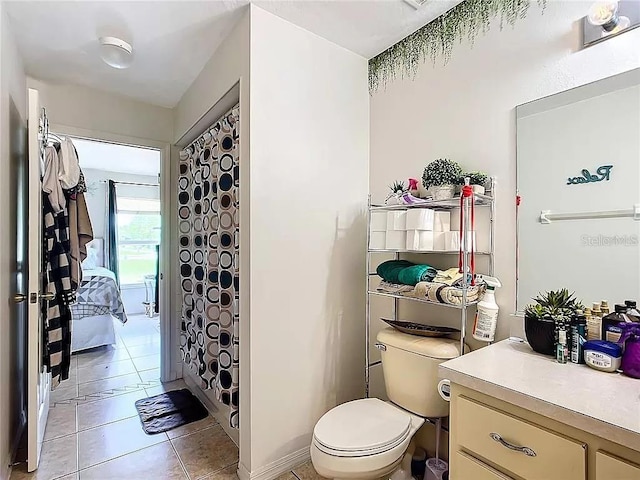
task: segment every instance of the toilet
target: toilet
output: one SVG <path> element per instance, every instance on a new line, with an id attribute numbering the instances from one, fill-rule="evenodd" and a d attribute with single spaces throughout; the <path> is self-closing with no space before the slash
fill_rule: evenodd
<path id="1" fill-rule="evenodd" d="M 366 398 L 345 403 L 334 408 L 321 417 L 314 429 L 311 447 L 311 457 L 315 470 L 324 477 L 336 479 L 353 479 L 372 480 L 392 477 L 396 480 L 411 478 L 410 463 L 413 451 L 412 438 L 427 419 L 449 416 L 449 404 L 441 398 L 437 390 L 439 381 L 437 369 L 439 364 L 460 355 L 460 342 L 454 339 L 422 337 L 402 333 L 392 328 L 386 328 L 377 335 L 377 346 L 381 351 L 382 363 L 388 402 L 375 398 Z"/>

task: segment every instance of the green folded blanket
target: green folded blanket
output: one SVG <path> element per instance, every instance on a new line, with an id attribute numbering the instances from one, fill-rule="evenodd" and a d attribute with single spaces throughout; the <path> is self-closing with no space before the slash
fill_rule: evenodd
<path id="1" fill-rule="evenodd" d="M 437 270 L 429 265 L 423 265 L 417 264 L 404 260 L 393 260 L 384 262 L 378 266 L 376 273 L 386 281 L 391 283 L 415 286 L 419 282 L 431 282 L 437 274 Z"/>
<path id="2" fill-rule="evenodd" d="M 399 283 L 406 285 L 410 285 L 414 286 L 420 282 L 431 282 L 437 274 L 437 270 L 429 265 L 415 265 L 402 269 L 398 275 Z"/>
<path id="3" fill-rule="evenodd" d="M 386 281 L 392 283 L 400 283 L 399 279 L 399 275 L 401 271 L 405 268 L 415 265 L 411 262 L 404 260 L 391 260 L 382 263 L 376 268 L 376 273 Z"/>

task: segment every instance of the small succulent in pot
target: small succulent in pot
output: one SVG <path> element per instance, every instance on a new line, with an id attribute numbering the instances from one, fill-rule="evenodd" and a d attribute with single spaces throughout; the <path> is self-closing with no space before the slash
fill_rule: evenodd
<path id="1" fill-rule="evenodd" d="M 390 186 L 389 184 L 389 188 L 393 194 L 401 194 L 405 192 L 407 188 L 404 181 L 399 181 L 395 180 Z"/>
<path id="2" fill-rule="evenodd" d="M 584 308 L 582 304 L 575 298 L 575 294 L 564 288 L 556 291 L 550 291 L 540 295 L 533 299 L 535 303 L 528 305 L 525 309 L 525 331 L 527 340 L 534 351 L 548 355 L 555 355 L 556 333 L 556 327 L 558 323 L 568 322 L 576 311 Z"/>
<path id="3" fill-rule="evenodd" d="M 395 180 L 389 187 L 390 191 L 385 201 L 386 205 L 395 205 L 399 203 L 399 197 L 408 190 L 404 181 L 399 181 Z"/>
<path id="4" fill-rule="evenodd" d="M 479 194 L 485 194 L 485 186 L 487 182 L 488 176 L 486 173 L 478 171 L 474 171 L 465 173 L 461 176 L 460 183 L 464 185 L 465 178 L 469 178 L 471 186 L 472 184 L 474 193 Z"/>
<path id="5" fill-rule="evenodd" d="M 455 186 L 459 184 L 462 173 L 462 170 L 459 164 L 449 159 L 438 159 L 428 164 L 425 169 L 422 178 L 423 185 L 429 192 L 435 200 L 444 200 L 453 197 L 455 190 Z"/>

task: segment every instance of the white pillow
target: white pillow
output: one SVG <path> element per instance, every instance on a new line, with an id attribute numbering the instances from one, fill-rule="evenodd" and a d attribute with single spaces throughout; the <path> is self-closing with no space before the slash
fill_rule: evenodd
<path id="1" fill-rule="evenodd" d="M 87 245 L 87 256 L 85 260 L 81 264 L 83 270 L 95 270 L 98 266 L 98 251 L 90 245 Z"/>

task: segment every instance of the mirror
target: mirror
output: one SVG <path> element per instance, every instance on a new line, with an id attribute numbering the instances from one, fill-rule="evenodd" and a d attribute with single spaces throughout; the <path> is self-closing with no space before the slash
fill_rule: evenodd
<path id="1" fill-rule="evenodd" d="M 517 309 L 520 313 L 538 292 L 567 288 L 588 306 L 603 299 L 611 304 L 640 299 L 640 70 L 636 69 L 522 105 L 517 107 L 517 189 L 520 200 L 518 211 Z"/>

